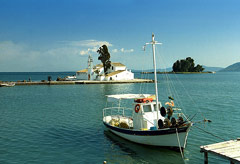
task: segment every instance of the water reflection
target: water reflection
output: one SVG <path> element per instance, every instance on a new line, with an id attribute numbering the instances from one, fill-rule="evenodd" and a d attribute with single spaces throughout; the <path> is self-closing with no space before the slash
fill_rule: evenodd
<path id="1" fill-rule="evenodd" d="M 132 83 L 128 83 L 130 84 L 106 84 L 108 85 L 104 84 L 100 85 L 99 88 L 101 91 L 103 96 L 104 95 L 120 94 L 132 93 L 136 92 L 135 91 L 136 86 Z"/>
<path id="2" fill-rule="evenodd" d="M 164 148 L 149 146 L 140 145 L 126 140 L 120 137 L 119 137 L 107 130 L 104 130 L 104 135 L 106 139 L 105 150 L 104 155 L 106 160 L 110 163 L 135 163 L 166 163 L 184 163 L 179 152 L 177 152 Z"/>

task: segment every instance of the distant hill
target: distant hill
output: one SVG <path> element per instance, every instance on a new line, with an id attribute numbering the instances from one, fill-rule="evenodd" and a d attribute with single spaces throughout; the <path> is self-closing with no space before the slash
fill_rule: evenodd
<path id="1" fill-rule="evenodd" d="M 212 72 L 216 72 L 221 70 L 225 68 L 219 67 L 213 67 L 203 66 L 204 70 L 204 72 L 211 71 Z"/>
<path id="2" fill-rule="evenodd" d="M 240 72 L 240 62 L 238 62 L 236 63 L 231 65 L 219 71 L 222 72 Z"/>

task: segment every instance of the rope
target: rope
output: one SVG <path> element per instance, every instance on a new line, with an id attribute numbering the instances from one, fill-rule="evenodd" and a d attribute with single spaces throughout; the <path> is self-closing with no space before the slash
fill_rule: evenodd
<path id="1" fill-rule="evenodd" d="M 227 141 L 226 140 L 216 135 L 205 130 L 196 126 L 192 126 L 195 127 L 201 130 L 206 133 L 211 135 L 223 141 Z"/>
<path id="2" fill-rule="evenodd" d="M 185 164 L 184 157 L 181 147 L 179 138 L 177 129 L 176 127 L 176 132 L 178 141 L 179 147 L 181 154 L 182 158 Z"/>
<path id="3" fill-rule="evenodd" d="M 148 86 L 150 86 L 146 83 L 141 83 L 140 86 L 140 93 L 142 93 L 146 92 L 147 94 L 148 90 Z M 141 79 L 149 79 L 149 74 L 147 73 L 148 74 L 143 74 L 143 66 L 142 64 L 142 69 L 140 73 L 141 75 L 140 74 Z M 151 55 L 146 53 L 146 48 L 145 46 L 144 55 L 144 56 Z M 150 69 L 150 67 L 147 68 Z"/>
<path id="4" fill-rule="evenodd" d="M 169 74 L 168 73 L 164 73 L 163 76 L 165 78 L 167 87 L 165 87 L 166 89 L 166 94 L 167 92 L 168 96 L 170 96 L 174 97 L 176 106 L 182 107 L 181 108 L 185 114 L 185 109 L 182 103 L 176 88 L 174 84 L 174 81 L 172 81 Z M 166 68 L 167 68 L 165 64 L 166 63 L 162 57 L 161 55 L 156 55 L 159 56 L 160 60 L 162 61 L 162 65 L 165 69 L 165 72 L 167 72 Z M 156 46 L 156 54 L 158 54 L 158 51 Z M 179 111 L 176 112 L 179 113 Z M 185 115 L 184 116 L 186 119 Z M 179 82 L 179 79 L 178 80 Z"/>
<path id="5" fill-rule="evenodd" d="M 183 84 L 174 71 L 173 75 L 176 79 L 176 80 L 181 86 L 184 90 L 187 95 L 187 96 L 192 103 L 197 109 L 199 111 L 196 113 L 200 113 L 203 118 L 205 118 L 205 117 L 200 109 L 198 105 L 193 99 L 187 91 L 186 87 Z M 176 98 L 176 100 L 180 100 L 179 97 L 179 95 L 176 89 L 174 83 L 173 85 L 173 81 L 169 80 L 170 78 L 168 74 L 165 74 L 166 80 L 171 83 L 168 83 L 168 91 L 170 94 L 174 94 L 173 96 L 177 97 Z M 181 101 L 177 101 L 176 104 L 179 104 L 179 107 L 180 105 L 185 112 L 185 109 Z M 164 59 L 160 56 L 162 55 L 158 55 L 162 58 L 160 59 L 164 61 Z M 172 91 L 173 92 L 169 91 L 171 87 Z M 156 48 L 156 53 L 158 52 Z M 164 65 L 165 63 L 163 62 L 162 64 Z"/>

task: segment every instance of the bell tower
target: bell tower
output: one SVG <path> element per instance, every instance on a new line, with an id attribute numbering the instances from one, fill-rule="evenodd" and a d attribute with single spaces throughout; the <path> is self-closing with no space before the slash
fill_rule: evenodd
<path id="1" fill-rule="evenodd" d="M 91 54 L 89 54 L 88 59 L 88 80 L 92 80 L 93 64 L 93 60 Z"/>

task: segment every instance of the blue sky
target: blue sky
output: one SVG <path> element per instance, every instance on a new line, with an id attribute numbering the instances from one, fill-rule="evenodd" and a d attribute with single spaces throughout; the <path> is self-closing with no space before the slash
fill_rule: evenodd
<path id="1" fill-rule="evenodd" d="M 167 67 L 171 67 L 176 60 L 185 58 L 189 56 L 193 58 L 196 64 L 209 66 L 224 67 L 240 61 L 240 1 L 236 0 L 154 0 L 150 1 L 146 0 L 95 0 L 0 0 L 0 72 L 11 71 L 76 71 L 87 67 L 87 63 L 88 54 L 92 54 L 95 64 L 101 63 L 97 59 L 98 55 L 96 52 L 97 48 L 103 44 L 107 44 L 111 55 L 111 61 L 116 62 L 121 62 L 131 69 L 147 69 L 152 68 L 152 64 L 151 47 L 147 47 L 146 52 L 142 51 L 142 47 L 145 43 L 150 41 L 152 32 L 156 35 L 155 39 L 164 44 L 157 48 L 157 65 L 162 68 Z"/>

